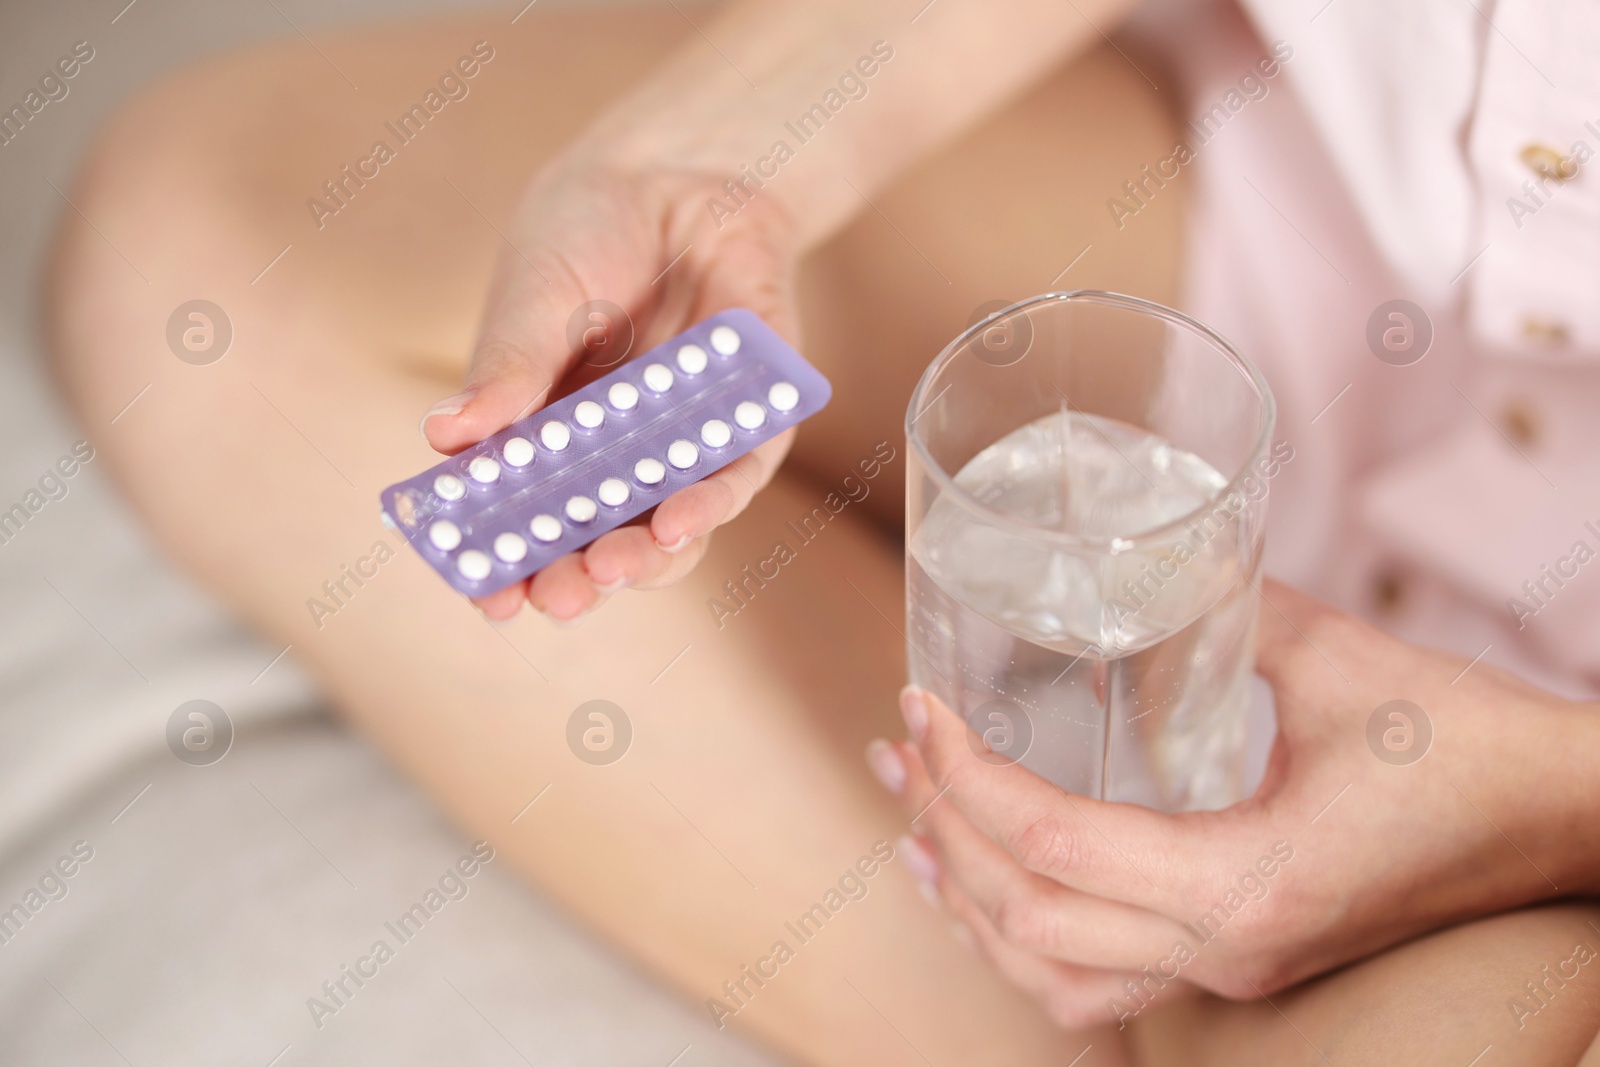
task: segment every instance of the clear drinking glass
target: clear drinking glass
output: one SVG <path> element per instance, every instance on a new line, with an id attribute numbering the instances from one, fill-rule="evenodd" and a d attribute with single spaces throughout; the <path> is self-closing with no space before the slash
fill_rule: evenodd
<path id="1" fill-rule="evenodd" d="M 998 312 L 959 335 L 925 371 L 908 408 L 907 542 L 909 667 L 913 682 L 937 695 L 968 721 L 981 759 L 1020 763 L 1072 793 L 1175 811 L 1220 808 L 1240 799 L 1253 668 L 1253 635 L 1268 483 L 1283 458 L 1270 451 L 1275 402 L 1261 374 L 1217 333 L 1177 311 L 1135 298 L 1094 290 L 1039 295 Z"/>

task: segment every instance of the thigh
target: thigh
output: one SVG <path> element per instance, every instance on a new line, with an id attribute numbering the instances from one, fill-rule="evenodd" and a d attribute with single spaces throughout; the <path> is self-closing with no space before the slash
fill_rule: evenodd
<path id="1" fill-rule="evenodd" d="M 770 957 L 794 918 L 834 891 L 847 867 L 895 835 L 898 819 L 860 766 L 866 739 L 896 730 L 892 696 L 902 678 L 900 559 L 868 508 L 897 515 L 901 409 L 917 369 L 966 316 L 960 304 L 1044 289 L 1081 247 L 1059 204 L 1063 153 L 1048 149 L 1075 80 L 1042 87 L 1025 120 L 1001 120 L 951 149 L 947 180 L 932 160 L 807 265 L 804 297 L 810 350 L 835 380 L 840 400 L 785 475 L 719 542 L 691 580 L 660 594 L 626 593 L 578 628 L 561 630 L 534 616 L 492 627 L 376 525 L 377 489 L 433 461 L 414 429 L 420 411 L 459 377 L 504 220 L 523 178 L 638 72 L 692 31 L 674 10 L 450 20 L 419 28 L 366 30 L 263 49 L 189 73 L 150 93 L 103 136 L 73 196 L 93 225 L 69 223 L 56 253 L 50 317 L 59 369 L 84 423 L 156 535 L 201 578 L 315 673 L 333 701 L 467 829 L 494 842 L 511 864 L 696 1001 L 738 1008 L 731 1022 L 810 1062 L 914 1062 L 930 1046 L 963 1063 L 1023 1063 L 1074 1056 L 1089 1040 L 1061 1033 L 971 961 L 893 863 L 777 981 L 752 985 L 743 968 Z M 496 49 L 470 87 L 360 185 L 343 172 L 478 39 Z M 233 320 L 233 349 L 202 368 L 176 360 L 163 339 L 171 309 L 196 296 L 217 301 Z M 896 454 L 868 499 L 802 542 L 787 521 L 811 512 L 843 474 L 885 447 Z M 591 699 L 610 700 L 632 723 L 626 758 L 600 767 L 569 743 L 571 717 Z M 971 144 L 1007 153 L 1015 172 L 970 166 Z M 971 196 L 1004 192 L 993 226 L 974 223 Z M 782 544 L 792 557 L 773 580 L 750 576 Z M 1115 1062 L 1115 1037 L 1105 1036 L 1082 1066 Z M 937 258 L 944 276 L 921 277 L 923 253 Z M 1157 137 L 1156 110 L 1141 103 L 1145 134 Z M 1030 220 L 1058 226 L 1037 248 Z M 1097 58 L 1098 78 L 1127 80 Z"/>
<path id="2" fill-rule="evenodd" d="M 1140 1062 L 1226 1065 L 1242 1062 L 1280 1064 L 1466 1064 L 1513 1063 L 1530 1067 L 1562 1067 L 1578 1062 L 1600 1029 L 1600 906 L 1588 901 L 1534 908 L 1495 916 L 1434 933 L 1262 1001 L 1238 1005 L 1207 998 L 1171 1006 L 1135 1029 Z"/>

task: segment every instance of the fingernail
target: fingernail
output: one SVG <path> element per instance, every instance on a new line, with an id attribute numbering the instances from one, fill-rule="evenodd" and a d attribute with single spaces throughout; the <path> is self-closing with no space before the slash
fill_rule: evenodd
<path id="1" fill-rule="evenodd" d="M 419 422 L 419 433 L 426 439 L 425 427 L 428 420 L 436 416 L 458 414 L 476 395 L 476 390 L 468 390 L 437 402 L 426 411 Z"/>
<path id="2" fill-rule="evenodd" d="M 924 881 L 918 880 L 918 889 L 920 894 L 929 905 L 938 910 L 944 910 L 944 903 L 938 890 L 933 883 Z"/>
<path id="3" fill-rule="evenodd" d="M 935 883 L 939 876 L 938 862 L 926 844 L 909 834 L 903 834 L 896 840 L 897 850 L 901 853 L 905 866 L 919 881 Z"/>
<path id="4" fill-rule="evenodd" d="M 662 544 L 658 542 L 659 547 L 664 551 L 670 554 L 675 554 L 683 550 L 693 539 L 691 535 L 685 534 L 676 541 L 671 544 Z"/>
<path id="5" fill-rule="evenodd" d="M 903 717 L 910 735 L 916 743 L 921 744 L 926 736 L 928 724 L 927 709 L 921 691 L 914 686 L 907 685 L 900 693 L 900 705 Z"/>
<path id="6" fill-rule="evenodd" d="M 961 945 L 970 951 L 977 953 L 978 949 L 975 936 L 969 927 L 958 921 L 952 924 L 952 934 Z"/>
<path id="7" fill-rule="evenodd" d="M 622 576 L 610 583 L 602 584 L 595 582 L 595 588 L 604 596 L 608 596 L 628 587 L 631 583 L 631 579 L 626 576 Z"/>
<path id="8" fill-rule="evenodd" d="M 899 795 L 903 790 L 906 779 L 906 772 L 904 764 L 890 743 L 882 739 L 875 739 L 866 747 L 866 758 L 870 768 L 883 786 L 892 794 Z"/>

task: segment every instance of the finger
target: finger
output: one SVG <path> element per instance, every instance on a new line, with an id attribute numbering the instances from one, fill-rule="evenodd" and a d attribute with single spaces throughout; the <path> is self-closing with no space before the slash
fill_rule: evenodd
<path id="1" fill-rule="evenodd" d="M 669 550 L 677 549 L 735 517 L 745 509 L 758 491 L 770 482 L 794 438 L 794 430 L 789 430 L 764 443 L 714 474 L 679 491 L 658 506 L 651 520 L 650 529 L 659 544 Z"/>
<path id="2" fill-rule="evenodd" d="M 473 598 L 473 602 L 489 619 L 497 621 L 505 621 L 515 616 L 527 599 L 528 589 L 528 580 L 522 580 L 514 583 L 485 597 Z"/>
<path id="3" fill-rule="evenodd" d="M 672 584 L 693 568 L 709 547 L 709 535 L 696 538 L 676 551 L 669 551 L 658 544 L 646 526 L 634 525 L 611 531 L 591 544 L 582 553 L 584 568 L 597 588 L 605 594 L 627 587 L 645 590 L 659 588 Z"/>
<path id="4" fill-rule="evenodd" d="M 423 419 L 423 434 L 440 452 L 453 453 L 501 429 L 547 402 L 552 388 L 576 357 L 566 326 L 574 308 L 600 294 L 636 314 L 644 313 L 653 262 L 642 250 L 660 250 L 660 235 L 636 203 L 617 200 L 615 193 L 591 182 L 566 180 L 546 174 L 534 194 L 517 209 L 516 219 L 539 218 L 539 231 L 501 251 L 463 389 L 459 394 L 439 403 Z"/>
<path id="5" fill-rule="evenodd" d="M 712 541 L 712 534 L 707 534 L 692 540 L 686 545 L 674 551 L 658 549 L 668 557 L 664 569 L 652 576 L 640 580 L 634 587 L 641 590 L 653 590 L 669 587 L 680 580 L 698 565 L 708 552 Z"/>
<path id="6" fill-rule="evenodd" d="M 1201 896 L 1198 877 L 1207 855 L 1218 855 L 1219 843 L 1208 830 L 1221 822 L 1214 816 L 1169 816 L 1138 805 L 1103 802 L 1067 793 L 1016 763 L 993 764 L 977 757 L 983 745 L 959 718 L 934 695 L 909 687 L 902 693 L 902 709 L 915 737 L 923 737 L 917 747 L 930 779 L 946 793 L 943 802 L 953 803 L 982 832 L 1012 855 L 1024 868 L 1078 890 L 1173 916 L 1181 915 Z"/>
<path id="7" fill-rule="evenodd" d="M 613 592 L 625 587 L 633 587 L 657 577 L 666 569 L 674 557 L 658 545 L 645 525 L 627 525 L 607 533 L 583 549 L 581 553 L 584 568 L 592 582 L 603 592 Z"/>
<path id="8" fill-rule="evenodd" d="M 526 266 L 511 266 L 510 276 L 497 287 L 471 358 L 463 390 L 435 404 L 424 414 L 420 428 L 429 445 L 449 455 L 485 438 L 542 406 L 570 360 L 554 292 Z"/>
<path id="9" fill-rule="evenodd" d="M 559 622 L 570 622 L 594 608 L 602 600 L 602 595 L 585 571 L 579 554 L 569 554 L 558 559 L 535 574 L 529 583 L 528 600 L 533 607 Z"/>
<path id="10" fill-rule="evenodd" d="M 913 747 L 901 744 L 895 748 L 904 765 L 903 804 L 916 818 L 915 828 L 937 846 L 941 872 L 940 889 L 950 880 L 982 911 L 1002 939 L 1019 949 L 1075 964 L 1112 969 L 1136 969 L 1162 956 L 1185 932 L 1179 924 L 1155 912 L 1073 890 L 1043 876 L 1024 869 L 1014 858 L 973 826 L 957 808 L 942 801 Z"/>
<path id="11" fill-rule="evenodd" d="M 1126 1001 L 1125 1011 L 1136 1009 L 1138 1004 L 1128 995 L 1127 985 L 1140 976 L 1126 972 L 1085 967 L 1053 960 L 1022 950 L 1004 940 L 983 912 L 956 887 L 941 892 L 945 906 L 970 934 L 977 949 L 1006 979 L 1038 1001 L 1057 1024 L 1069 1030 L 1118 1020 L 1118 1014 L 1108 1011 L 1108 1003 Z"/>

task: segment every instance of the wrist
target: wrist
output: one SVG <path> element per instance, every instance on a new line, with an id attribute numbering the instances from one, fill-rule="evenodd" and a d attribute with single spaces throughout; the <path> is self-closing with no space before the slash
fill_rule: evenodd
<path id="1" fill-rule="evenodd" d="M 896 174 L 910 159 L 891 137 L 878 137 L 871 168 L 858 159 L 858 138 L 873 131 L 864 105 L 895 60 L 893 46 L 881 38 L 850 59 L 836 62 L 829 78 L 808 95 L 789 92 L 755 95 L 745 86 L 722 86 L 724 93 L 709 92 L 707 84 L 727 80 L 724 74 L 655 91 L 650 88 L 601 119 L 571 149 L 575 157 L 589 164 L 637 178 L 657 178 L 676 195 L 691 197 L 704 222 L 719 230 L 757 203 L 789 220 L 799 252 L 821 242 L 861 207 L 860 195 L 842 175 L 853 176 L 857 186 L 871 188 Z"/>

